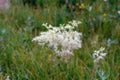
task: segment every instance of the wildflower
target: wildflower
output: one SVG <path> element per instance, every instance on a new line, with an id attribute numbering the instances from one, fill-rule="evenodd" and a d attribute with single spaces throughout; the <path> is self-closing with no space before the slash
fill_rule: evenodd
<path id="1" fill-rule="evenodd" d="M 89 11 L 92 11 L 92 6 L 90 6 L 89 9 Z"/>
<path id="2" fill-rule="evenodd" d="M 107 2 L 107 0 L 104 0 L 104 2 Z"/>
<path id="3" fill-rule="evenodd" d="M 106 17 L 107 15 L 108 14 L 104 13 L 103 16 Z"/>
<path id="4" fill-rule="evenodd" d="M 120 14 L 120 9 L 118 12 L 119 16 Z"/>
<path id="5" fill-rule="evenodd" d="M 49 30 L 46 32 L 41 32 L 40 35 L 32 39 L 34 40 L 31 41 L 35 41 L 39 43 L 38 44 L 42 46 L 46 44 L 49 46 L 47 47 L 53 48 L 56 55 L 63 57 L 70 55 L 73 55 L 73 50 L 76 49 L 81 48 L 82 46 L 81 42 L 82 43 L 81 39 L 82 33 L 75 31 L 73 31 L 74 28 L 78 26 L 78 24 L 82 23 L 81 22 L 73 20 L 73 21 L 68 22 L 68 24 L 63 24 L 62 26 L 62 24 L 58 27 L 54 27 L 51 25 L 46 24 L 48 23 L 44 24 L 43 25 Z"/>
<path id="6" fill-rule="evenodd" d="M 75 27 L 79 27 L 77 26 L 83 22 L 79 21 L 74 20 L 72 21 L 71 21 L 68 23 Z"/>
<path id="7" fill-rule="evenodd" d="M 10 78 L 11 77 L 7 76 L 6 80 L 10 80 Z"/>
<path id="8" fill-rule="evenodd" d="M 84 9 L 85 7 L 86 6 L 82 3 L 79 7 L 80 9 Z"/>
<path id="9" fill-rule="evenodd" d="M 105 12 L 103 15 L 103 21 L 106 22 L 107 20 L 107 14 Z"/>
<path id="10" fill-rule="evenodd" d="M 102 52 L 106 49 L 102 47 L 97 51 L 95 50 L 93 54 L 94 62 L 94 63 L 98 63 L 99 61 L 100 60 L 105 58 L 103 57 L 105 57 L 107 53 Z"/>

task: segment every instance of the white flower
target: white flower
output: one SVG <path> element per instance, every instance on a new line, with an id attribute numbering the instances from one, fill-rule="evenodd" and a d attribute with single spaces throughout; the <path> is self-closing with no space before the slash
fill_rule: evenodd
<path id="1" fill-rule="evenodd" d="M 92 6 L 90 6 L 89 9 L 89 11 L 92 11 Z"/>
<path id="2" fill-rule="evenodd" d="M 104 0 L 104 2 L 107 2 L 107 0 Z"/>
<path id="3" fill-rule="evenodd" d="M 67 29 L 73 29 L 75 27 L 71 27 L 71 26 L 72 25 L 68 24 L 64 27 Z"/>
<path id="4" fill-rule="evenodd" d="M 99 51 L 101 52 L 105 50 L 104 46 L 103 48 L 102 46 Z"/>
<path id="5" fill-rule="evenodd" d="M 8 75 L 7 78 L 4 80 L 10 80 L 10 77 Z"/>
<path id="6" fill-rule="evenodd" d="M 119 16 L 120 14 L 120 9 L 118 12 Z"/>
<path id="7" fill-rule="evenodd" d="M 79 27 L 77 26 L 83 22 L 79 21 L 74 20 L 69 22 L 68 23 L 75 27 Z"/>
<path id="8" fill-rule="evenodd" d="M 104 59 L 104 58 L 107 54 L 108 53 L 104 53 L 105 48 L 101 47 L 98 51 L 95 50 L 93 54 L 94 63 L 98 63 L 100 61 L 98 60 Z"/>
<path id="9" fill-rule="evenodd" d="M 72 30 L 79 25 L 77 24 L 80 24 L 80 22 L 78 21 L 72 20 L 74 21 L 71 21 L 67 24 L 65 25 L 64 23 L 62 26 L 62 24 L 58 27 L 54 27 L 51 25 L 46 24 L 48 23 L 42 25 L 44 26 L 49 30 L 46 32 L 41 32 L 40 35 L 34 38 L 33 39 L 32 41 L 38 42 L 39 45 L 43 46 L 45 44 L 49 45 L 47 46 L 54 49 L 55 53 L 56 54 L 62 57 L 70 55 L 73 55 L 73 50 L 77 49 L 82 47 L 82 43 L 81 39 L 82 33 L 75 31 Z"/>

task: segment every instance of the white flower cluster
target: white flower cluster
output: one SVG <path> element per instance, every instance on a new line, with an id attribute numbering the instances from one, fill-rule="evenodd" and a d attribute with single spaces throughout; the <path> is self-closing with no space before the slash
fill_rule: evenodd
<path id="1" fill-rule="evenodd" d="M 120 9 L 118 12 L 119 16 L 120 14 Z"/>
<path id="2" fill-rule="evenodd" d="M 109 0 L 104 0 L 104 2 L 107 2 Z"/>
<path id="3" fill-rule="evenodd" d="M 93 54 L 94 62 L 94 63 L 98 63 L 99 61 L 100 60 L 105 58 L 103 57 L 105 57 L 107 53 L 104 53 L 105 48 L 101 47 L 98 51 L 95 50 Z"/>
<path id="4" fill-rule="evenodd" d="M 10 78 L 11 77 L 7 76 L 6 80 L 10 80 Z"/>
<path id="5" fill-rule="evenodd" d="M 82 33 L 80 33 L 76 31 L 72 30 L 76 27 L 78 27 L 78 25 L 82 22 L 78 21 L 73 20 L 73 21 L 68 22 L 68 24 L 62 24 L 58 27 L 54 27 L 51 25 L 46 24 L 48 23 L 42 25 L 44 26 L 49 30 L 46 32 L 41 32 L 40 35 L 32 39 L 34 40 L 31 41 L 35 41 L 38 42 L 39 45 L 43 45 L 47 44 L 49 48 L 50 46 L 50 48 L 52 47 L 57 55 L 61 56 L 62 57 L 68 56 L 69 55 L 73 55 L 73 50 L 76 49 L 81 48 L 82 46 L 81 42 L 82 43 L 81 39 Z"/>

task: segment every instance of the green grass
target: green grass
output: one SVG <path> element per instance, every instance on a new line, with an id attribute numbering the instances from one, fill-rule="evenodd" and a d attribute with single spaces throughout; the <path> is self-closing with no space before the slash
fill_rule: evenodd
<path id="1" fill-rule="evenodd" d="M 106 2 L 106 3 L 101 0 L 97 1 L 92 4 L 93 8 L 92 11 L 88 11 L 88 8 L 90 4 L 90 2 L 84 1 L 81 2 L 85 4 L 85 9 L 84 9 L 79 12 L 68 13 L 65 8 L 55 7 L 55 3 L 54 3 L 49 4 L 46 8 L 40 9 L 42 8 L 34 9 L 26 6 L 18 5 L 11 5 L 10 11 L 6 12 L 0 13 L 0 79 L 3 80 L 9 75 L 11 80 L 92 80 L 92 76 L 95 79 L 101 80 L 97 73 L 93 73 L 94 64 L 91 56 L 95 49 L 99 50 L 98 49 L 102 46 L 106 48 L 107 55 L 104 62 L 103 61 L 101 67 L 108 76 L 107 80 L 119 80 L 120 78 L 120 15 L 117 14 L 117 12 L 120 7 L 116 5 L 115 1 L 117 2 L 117 0 L 114 1 L 110 3 Z M 32 38 L 36 36 L 42 31 L 46 31 L 46 29 L 42 26 L 42 23 L 46 23 L 46 22 L 54 25 L 58 25 L 63 23 L 67 23 L 68 21 L 73 20 L 75 20 L 73 19 L 82 21 L 82 24 L 78 27 L 77 31 L 78 31 L 82 32 L 83 36 L 82 37 L 82 48 L 78 50 L 74 51 L 74 56 L 70 59 L 68 63 L 59 60 L 51 61 L 54 57 L 52 50 L 46 47 L 40 46 L 33 42 L 32 43 Z M 107 41 L 109 38 L 116 41 L 116 42 L 109 47 L 107 45 Z M 110 8 L 106 8 L 106 5 L 109 5 Z M 102 16 L 105 12 L 106 16 Z M 5 33 L 2 33 L 3 30 L 5 30 Z"/>

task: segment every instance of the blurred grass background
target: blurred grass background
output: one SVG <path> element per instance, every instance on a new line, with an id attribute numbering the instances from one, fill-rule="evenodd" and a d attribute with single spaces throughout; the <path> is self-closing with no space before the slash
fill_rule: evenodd
<path id="1" fill-rule="evenodd" d="M 105 74 L 109 75 L 109 76 L 107 80 L 119 80 L 120 78 L 120 14 L 117 13 L 120 9 L 120 1 L 118 0 L 107 0 L 106 2 L 103 0 L 70 0 L 69 4 L 71 5 L 69 6 L 74 6 L 79 5 L 72 12 L 70 7 L 69 7 L 65 4 L 61 2 L 63 0 L 37 0 L 37 9 L 33 6 L 29 6 L 28 4 L 24 6 L 22 2 L 22 0 L 11 0 L 11 3 L 9 11 L 1 12 L 0 15 L 0 79 L 3 80 L 9 75 L 11 80 L 91 80 L 92 74 L 93 62 L 93 58 L 92 60 L 91 56 L 94 50 L 99 49 L 101 46 L 106 47 L 106 50 L 108 54 L 105 58 L 105 63 L 104 63 L 105 70 L 103 71 L 110 72 Z M 72 20 L 79 20 L 83 23 L 75 30 L 82 32 L 83 36 L 82 37 L 82 41 L 83 47 L 80 49 L 74 52 L 75 54 L 68 63 L 65 63 L 59 60 L 54 62 L 51 60 L 54 56 L 52 51 L 46 47 L 43 47 L 39 46 L 31 41 L 33 37 L 37 36 L 41 31 L 46 31 L 46 29 L 42 26 L 42 23 L 46 23 L 46 22 L 55 26 L 57 26 L 60 24 L 66 23 Z M 114 41 L 113 45 L 112 42 L 109 47 L 107 42 L 109 38 L 110 39 Z M 96 74 L 95 78 L 99 80 L 100 80 L 100 77 Z M 108 67 L 110 70 L 108 71 Z"/>

